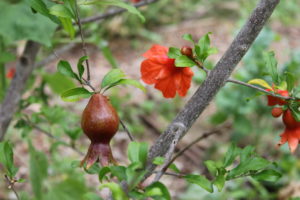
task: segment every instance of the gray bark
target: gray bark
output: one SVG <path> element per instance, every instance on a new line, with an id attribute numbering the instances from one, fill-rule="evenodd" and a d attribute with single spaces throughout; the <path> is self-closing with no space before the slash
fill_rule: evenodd
<path id="1" fill-rule="evenodd" d="M 37 54 L 41 44 L 31 41 L 27 41 L 24 52 L 18 61 L 16 67 L 16 73 L 12 80 L 10 85 L 6 93 L 6 95 L 0 107 L 0 141 L 2 141 L 4 137 L 6 131 L 12 118 L 18 107 L 20 101 L 28 79 L 30 76 L 34 67 L 34 62 Z"/>

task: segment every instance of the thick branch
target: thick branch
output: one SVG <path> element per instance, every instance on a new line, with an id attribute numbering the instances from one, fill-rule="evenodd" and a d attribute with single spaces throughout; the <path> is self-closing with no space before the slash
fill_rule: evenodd
<path id="1" fill-rule="evenodd" d="M 183 123 L 186 127 L 185 131 L 177 132 L 181 138 L 186 134 L 195 121 L 208 105 L 213 98 L 229 77 L 234 69 L 246 53 L 272 13 L 279 1 L 280 0 L 261 0 L 253 11 L 251 15 L 221 59 L 219 61 L 214 69 L 209 74 L 207 78 L 201 86 L 197 90 L 181 111 L 178 114 L 163 134 L 159 137 L 150 150 L 147 168 L 149 172 L 148 177 L 156 167 L 152 162 L 153 159 L 158 156 L 164 156 L 168 151 L 174 140 L 177 136 L 172 132 L 173 128 L 176 123 Z"/>
<path id="2" fill-rule="evenodd" d="M 27 81 L 31 74 L 34 67 L 34 62 L 37 54 L 41 44 L 31 41 L 27 41 L 24 52 L 18 61 L 16 67 L 16 73 L 13 79 L 10 84 L 9 88 L 6 93 L 4 100 L 0 107 L 0 141 L 2 140 L 10 122 L 12 118 L 18 107 L 19 102 L 21 99 L 22 93 L 25 88 Z"/>

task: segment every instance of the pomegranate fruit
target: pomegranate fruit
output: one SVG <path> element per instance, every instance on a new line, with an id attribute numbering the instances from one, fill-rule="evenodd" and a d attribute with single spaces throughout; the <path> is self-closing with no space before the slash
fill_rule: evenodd
<path id="1" fill-rule="evenodd" d="M 106 166 L 112 163 L 116 163 L 113 157 L 111 149 L 109 144 L 111 139 L 116 133 L 118 129 L 119 125 L 119 118 L 116 111 L 110 103 L 108 98 L 100 93 L 95 93 L 90 99 L 87 105 L 82 114 L 81 123 L 82 130 L 85 134 L 91 141 L 88 151 L 85 157 L 81 162 L 81 167 L 85 162 L 87 168 L 91 167 L 93 164 L 99 160 L 102 166 Z"/>

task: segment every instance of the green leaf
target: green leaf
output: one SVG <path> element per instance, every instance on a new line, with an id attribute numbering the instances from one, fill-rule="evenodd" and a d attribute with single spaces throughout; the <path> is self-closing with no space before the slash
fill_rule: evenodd
<path id="1" fill-rule="evenodd" d="M 221 192 L 225 184 L 226 179 L 225 178 L 225 174 L 221 173 L 219 174 L 218 175 L 214 181 L 213 184 L 217 186 L 215 187 L 217 187 L 219 192 Z"/>
<path id="2" fill-rule="evenodd" d="M 0 13 L 0 36 L 3 36 L 4 40 L 7 45 L 14 43 L 19 40 L 32 40 L 47 46 L 51 46 L 51 40 L 58 24 L 53 23 L 49 18 L 37 13 L 37 14 L 32 13 L 32 12 L 29 8 L 28 4 L 24 1 L 20 1 L 19 3 L 13 4 L 6 3 L 5 1 L 0 1 L 1 12 Z"/>
<path id="3" fill-rule="evenodd" d="M 57 66 L 57 69 L 60 73 L 64 75 L 72 78 L 76 78 L 76 74 L 73 71 L 71 66 L 69 62 L 64 60 L 60 60 Z"/>
<path id="4" fill-rule="evenodd" d="M 112 87 L 120 85 L 131 85 L 137 88 L 143 90 L 141 91 L 146 92 L 146 88 L 138 81 L 131 79 L 120 79 L 120 80 L 112 84 L 104 90 L 107 90 Z"/>
<path id="5" fill-rule="evenodd" d="M 119 69 L 113 69 L 109 71 L 104 77 L 101 84 L 101 88 L 105 88 L 106 86 L 110 86 L 110 85 L 119 81 L 123 78 L 125 77 L 125 75 L 123 71 Z"/>
<path id="6" fill-rule="evenodd" d="M 104 6 L 115 6 L 120 7 L 125 9 L 129 12 L 136 15 L 140 18 L 142 22 L 145 22 L 145 18 L 144 17 L 137 8 L 133 6 L 123 2 L 119 0 L 100 0 L 102 1 L 96 0 L 93 0 L 89 1 L 85 1 L 81 4 L 85 5 L 89 5 L 96 4 Z"/>
<path id="7" fill-rule="evenodd" d="M 137 143 L 139 142 L 130 142 L 128 147 L 128 151 L 127 152 L 129 160 L 133 163 L 138 162 L 143 163 L 141 164 L 145 165 L 147 161 L 148 149 L 148 144 L 145 142 Z"/>
<path id="8" fill-rule="evenodd" d="M 65 76 L 58 72 L 57 72 L 53 74 L 43 74 L 43 77 L 46 82 L 53 92 L 57 94 L 60 94 L 69 89 L 76 87 L 76 86 L 73 81 L 73 80 L 68 77 Z"/>
<path id="9" fill-rule="evenodd" d="M 0 143 L 0 162 L 3 166 L 5 170 L 5 172 L 10 179 L 14 178 L 18 170 L 19 169 L 14 166 L 14 157 L 12 144 L 7 141 L 4 141 Z"/>
<path id="10" fill-rule="evenodd" d="M 182 37 L 183 39 L 191 42 L 194 44 L 195 43 L 193 39 L 191 34 L 184 34 Z"/>
<path id="11" fill-rule="evenodd" d="M 240 153 L 240 149 L 235 145 L 237 144 L 232 143 L 229 148 L 225 156 L 223 163 L 224 167 L 227 167 L 233 163 L 235 159 L 239 154 Z"/>
<path id="12" fill-rule="evenodd" d="M 155 182 L 145 188 L 145 194 L 147 197 L 151 197 L 158 200 L 171 200 L 171 197 L 167 187 L 163 184 L 160 182 Z"/>
<path id="13" fill-rule="evenodd" d="M 215 176 L 217 173 L 218 168 L 216 163 L 215 162 L 211 160 L 208 160 L 204 162 L 205 164 L 205 165 L 210 173 Z"/>
<path id="14" fill-rule="evenodd" d="M 30 140 L 28 142 L 29 148 L 30 160 L 30 180 L 33 192 L 37 200 L 38 199 L 43 199 L 43 182 L 45 178 L 46 178 L 48 174 L 47 175 L 48 166 L 47 159 L 44 153 L 36 151 L 32 144 Z"/>
<path id="15" fill-rule="evenodd" d="M 181 56 L 182 54 L 181 55 L 181 50 L 179 48 L 171 47 L 170 47 L 168 51 L 168 57 L 174 59 L 175 59 Z"/>
<path id="16" fill-rule="evenodd" d="M 111 166 L 110 169 L 112 175 L 116 177 L 117 177 L 120 182 L 124 180 L 126 180 L 126 167 L 122 166 Z"/>
<path id="17" fill-rule="evenodd" d="M 250 171 L 254 171 L 261 170 L 265 168 L 270 165 L 270 163 L 269 161 L 264 159 L 265 158 L 257 157 L 251 157 L 253 158 L 248 158 L 248 159 L 241 163 L 235 168 L 230 171 L 227 177 L 227 181 L 236 177 L 243 176 L 247 175 Z"/>
<path id="18" fill-rule="evenodd" d="M 287 85 L 287 89 L 290 93 L 292 91 L 295 85 L 296 78 L 295 78 L 294 74 L 293 74 L 289 72 L 285 72 L 285 78 Z"/>
<path id="19" fill-rule="evenodd" d="M 82 79 L 83 74 L 85 69 L 83 65 L 83 62 L 89 59 L 88 56 L 82 56 L 78 61 L 77 66 L 79 78 Z"/>
<path id="20" fill-rule="evenodd" d="M 277 68 L 277 60 L 275 58 L 275 54 L 272 50 L 271 52 L 265 53 L 264 57 L 266 64 L 266 66 L 272 78 L 274 84 L 277 85 L 280 83 L 280 79 Z"/>
<path id="21" fill-rule="evenodd" d="M 73 24 L 72 25 L 72 20 L 69 18 L 59 17 L 59 19 L 64 29 L 69 35 L 71 39 L 74 39 L 75 34 L 75 30 Z"/>
<path id="22" fill-rule="evenodd" d="M 196 63 L 188 57 L 184 55 L 180 55 L 182 56 L 177 57 L 175 61 L 175 66 L 178 67 L 192 67 L 196 65 Z"/>
<path id="23" fill-rule="evenodd" d="M 132 162 L 126 169 L 126 180 L 128 184 L 129 190 L 130 190 L 136 187 L 144 178 L 144 175 L 148 172 L 142 168 L 145 168 L 141 162 Z"/>
<path id="24" fill-rule="evenodd" d="M 209 55 L 213 54 L 218 52 L 216 48 L 211 48 L 210 45 L 210 40 L 209 35 L 212 33 L 210 32 L 204 35 L 204 36 L 200 38 L 197 45 L 195 45 L 195 52 L 197 56 L 198 59 L 202 62 L 204 62 Z"/>
<path id="25" fill-rule="evenodd" d="M 240 163 L 243 163 L 248 161 L 248 159 L 251 159 L 249 158 L 256 153 L 254 152 L 255 150 L 253 146 L 247 146 L 243 149 L 242 150 L 240 154 Z"/>
<path id="26" fill-rule="evenodd" d="M 62 100 L 66 101 L 67 102 L 72 102 L 77 101 L 83 98 L 88 98 L 93 94 L 84 88 L 78 87 L 80 88 L 75 88 L 68 90 L 63 93 L 62 94 L 61 96 Z"/>
<path id="27" fill-rule="evenodd" d="M 185 176 L 184 175 L 185 180 L 190 183 L 199 185 L 201 187 L 207 191 L 211 193 L 213 192 L 213 187 L 211 182 L 203 176 L 202 175 L 190 174 Z"/>
<path id="28" fill-rule="evenodd" d="M 98 177 L 100 182 L 102 182 L 106 175 L 111 172 L 110 167 L 106 166 L 107 167 L 102 167 L 100 171 L 99 172 Z"/>
<path id="29" fill-rule="evenodd" d="M 75 19 L 75 16 L 69 8 L 62 4 L 56 4 L 49 9 L 49 13 L 58 17 L 73 19 Z"/>
<path id="30" fill-rule="evenodd" d="M 109 47 L 107 42 L 105 41 L 101 41 L 99 45 L 100 49 L 101 49 L 102 53 L 109 63 L 111 64 L 112 68 L 118 68 L 118 64 L 111 51 Z"/>
<path id="31" fill-rule="evenodd" d="M 253 178 L 259 181 L 263 181 L 274 182 L 278 181 L 281 177 L 282 176 L 278 171 L 271 169 L 266 169 L 268 170 L 264 170 L 254 175 L 252 175 L 252 179 Z"/>
<path id="32" fill-rule="evenodd" d="M 109 188 L 111 190 L 112 194 L 114 200 L 129 200 L 129 199 L 122 189 L 121 186 L 116 183 L 110 182 L 111 183 L 106 183 L 101 185 L 99 188 L 100 190 L 104 188 Z"/>

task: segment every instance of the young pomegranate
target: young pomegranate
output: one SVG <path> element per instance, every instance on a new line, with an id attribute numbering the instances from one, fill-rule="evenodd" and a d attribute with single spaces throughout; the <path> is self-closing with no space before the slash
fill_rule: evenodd
<path id="1" fill-rule="evenodd" d="M 85 157 L 81 162 L 81 167 L 85 162 L 87 168 L 91 167 L 99 158 L 99 160 L 102 166 L 106 166 L 110 163 L 115 163 L 109 144 L 111 139 L 116 133 L 118 129 L 119 123 L 119 118 L 116 111 L 110 103 L 108 98 L 99 93 L 95 93 L 90 99 L 87 105 L 82 114 L 81 126 L 85 134 L 91 141 L 88 151 Z"/>

